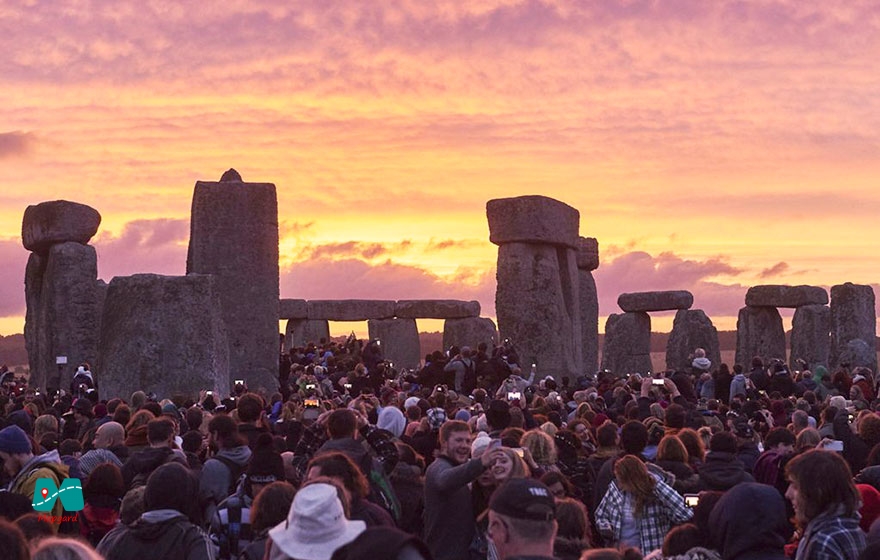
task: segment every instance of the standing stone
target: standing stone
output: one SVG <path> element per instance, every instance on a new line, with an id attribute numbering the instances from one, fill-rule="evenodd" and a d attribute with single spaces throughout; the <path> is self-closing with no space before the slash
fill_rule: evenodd
<path id="1" fill-rule="evenodd" d="M 30 251 L 45 255 L 52 245 L 69 242 L 75 242 L 85 245 L 96 233 L 101 221 L 101 216 L 95 209 L 83 204 L 61 200 L 57 200 L 28 206 L 25 211 L 22 224 L 22 239 L 24 247 Z"/>
<path id="2" fill-rule="evenodd" d="M 849 368 L 861 367 L 865 367 L 873 369 L 876 359 L 876 351 L 868 343 L 861 339 L 852 339 L 847 344 L 840 354 L 839 361 L 840 365 L 847 364 Z"/>
<path id="3" fill-rule="evenodd" d="M 650 331 L 651 325 L 650 316 L 643 312 L 630 312 L 621 314 L 610 314 L 606 322 L 604 343 L 602 357 L 602 369 L 618 374 L 640 373 L 644 374 L 652 370 L 652 365 L 650 353 Z"/>
<path id="4" fill-rule="evenodd" d="M 421 357 L 418 331 L 415 319 L 374 319 L 368 321 L 369 338 L 373 340 L 378 339 L 381 343 L 382 352 L 386 361 L 392 362 L 395 369 L 417 369 L 420 364 Z"/>
<path id="5" fill-rule="evenodd" d="M 596 373 L 598 369 L 599 346 L 598 339 L 599 314 L 598 295 L 595 280 L 591 271 L 597 269 L 599 265 L 599 252 L 598 241 L 594 238 L 580 237 L 578 241 L 577 265 L 578 269 L 579 300 L 581 319 L 581 346 L 584 372 L 588 374 Z"/>
<path id="6" fill-rule="evenodd" d="M 577 210 L 559 201 L 544 196 L 524 196 L 492 200 L 487 203 L 487 216 L 490 232 L 490 241 L 499 245 L 497 268 L 496 309 L 500 336 L 512 340 L 524 369 L 535 363 L 540 371 L 559 377 L 575 377 L 583 373 L 583 345 L 577 260 L 579 244 L 578 232 L 580 216 Z"/>
<path id="7" fill-rule="evenodd" d="M 238 173 L 227 172 L 221 182 L 197 182 L 194 191 L 191 216 L 191 232 L 187 261 L 187 274 L 216 274 L 222 313 L 229 342 L 229 365 L 236 378 L 244 378 L 252 390 L 261 387 L 271 390 L 277 386 L 278 357 L 279 277 L 278 216 L 275 184 L 268 183 L 246 183 L 236 179 Z"/>
<path id="8" fill-rule="evenodd" d="M 721 363 L 720 347 L 717 330 L 703 310 L 690 310 L 679 310 L 675 316 L 672 330 L 667 342 L 666 355 L 666 369 L 671 370 L 689 370 L 692 364 L 691 356 L 696 348 L 703 348 L 706 352 L 706 356 L 712 363 L 712 369 L 718 368 Z"/>
<path id="9" fill-rule="evenodd" d="M 844 354 L 850 341 L 858 339 L 863 341 L 869 349 L 868 353 L 873 352 L 873 359 L 866 366 L 877 372 L 876 345 L 876 317 L 874 292 L 871 286 L 847 283 L 831 287 L 831 352 L 829 365 L 833 369 L 844 362 Z M 852 354 L 851 350 L 848 355 Z"/>
<path id="10" fill-rule="evenodd" d="M 797 363 L 798 358 L 807 364 L 806 368 L 814 371 L 816 366 L 822 365 L 827 367 L 830 350 L 831 311 L 827 305 L 807 305 L 796 308 L 792 322 L 790 364 L 793 370 L 805 369 L 803 365 Z"/>
<path id="11" fill-rule="evenodd" d="M 96 288 L 97 274 L 97 254 L 93 247 L 75 242 L 52 245 L 48 252 L 35 323 L 37 327 L 35 347 L 38 353 L 31 361 L 37 368 L 32 371 L 35 380 L 47 389 L 67 389 L 77 366 L 84 361 L 94 365 L 98 354 L 99 296 Z M 67 364 L 60 367 L 55 363 L 58 356 L 67 357 Z"/>
<path id="12" fill-rule="evenodd" d="M 24 329 L 25 344 L 29 359 L 30 385 L 38 387 L 46 387 L 45 369 L 41 367 L 39 355 L 41 357 L 40 343 L 41 339 L 40 332 L 41 325 L 38 318 L 40 314 L 43 277 L 45 270 L 46 259 L 35 253 L 30 253 L 26 267 L 25 278 L 26 318 Z"/>
<path id="13" fill-rule="evenodd" d="M 444 320 L 443 348 L 449 348 L 454 345 L 460 347 L 469 346 L 475 351 L 480 343 L 486 343 L 490 352 L 498 342 L 497 331 L 494 323 L 490 318 L 472 317 L 468 318 L 456 318 Z"/>
<path id="14" fill-rule="evenodd" d="M 785 335 L 781 317 L 776 307 L 751 307 L 747 306 L 739 310 L 737 325 L 737 346 L 735 362 L 747 369 L 754 357 L 759 356 L 766 362 L 771 359 L 780 359 L 785 362 L 786 353 Z"/>
<path id="15" fill-rule="evenodd" d="M 285 337 L 285 351 L 290 351 L 291 348 L 304 347 L 310 342 L 318 343 L 322 338 L 329 341 L 330 337 L 329 323 L 327 320 L 311 319 L 290 319 L 287 323 Z"/>
<path id="16" fill-rule="evenodd" d="M 578 297 L 579 290 L 575 251 L 564 247 L 529 243 L 509 243 L 499 246 L 497 270 L 496 311 L 501 338 L 509 338 L 514 345 L 524 370 L 534 363 L 540 371 L 560 378 L 568 376 L 574 378 L 583 373 L 580 307 Z"/>
<path id="17" fill-rule="evenodd" d="M 222 316 L 217 278 L 211 275 L 163 276 L 152 274 L 139 274 L 134 276 L 113 278 L 107 290 L 101 333 L 101 357 L 98 365 L 100 390 L 103 395 L 129 395 L 136 390 L 153 391 L 161 398 L 178 396 L 196 398 L 200 390 L 205 389 L 224 394 L 230 391 L 229 348 Z"/>

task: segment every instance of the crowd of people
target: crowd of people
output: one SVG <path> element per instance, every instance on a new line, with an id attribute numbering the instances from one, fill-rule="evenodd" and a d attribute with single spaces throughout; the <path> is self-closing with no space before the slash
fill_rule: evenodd
<path id="1" fill-rule="evenodd" d="M 690 368 L 654 374 L 603 371 L 574 379 L 541 375 L 536 364 L 520 364 L 514 344 L 456 348 L 429 353 L 419 371 L 399 370 L 383 359 L 380 341 L 363 343 L 352 336 L 347 341 L 311 343 L 282 354 L 277 388 L 249 390 L 245 374 L 226 396 L 204 390 L 198 395 L 101 395 L 87 363 L 78 368 L 69 391 L 42 391 L 11 375 L 0 377 L 0 461 L 0 552 L 10 560 L 84 559 L 407 560 L 790 559 L 880 559 L 880 405 L 874 371 L 844 364 L 832 373 L 822 366 L 792 371 L 783 361 L 755 359 L 747 365 L 712 364 L 702 349 L 695 349 Z"/>

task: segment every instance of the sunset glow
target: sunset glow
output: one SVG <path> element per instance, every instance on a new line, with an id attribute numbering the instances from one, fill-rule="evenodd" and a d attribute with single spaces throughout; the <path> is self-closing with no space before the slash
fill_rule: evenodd
<path id="1" fill-rule="evenodd" d="M 582 235 L 599 238 L 601 265 L 596 272 L 602 327 L 620 292 L 687 288 L 720 329 L 733 329 L 748 286 L 767 283 L 831 285 L 848 281 L 880 287 L 880 72 L 880 3 L 856 0 L 810 3 L 782 0 L 593 2 L 490 0 L 462 2 L 278 2 L 233 0 L 221 3 L 33 1 L 0 6 L 0 71 L 0 258 L 6 273 L 0 289 L 0 334 L 21 333 L 25 308 L 23 282 L 26 257 L 19 230 L 26 205 L 63 198 L 91 205 L 104 216 L 95 244 L 102 279 L 139 272 L 184 274 L 193 184 L 235 167 L 245 180 L 277 184 L 281 238 L 281 296 L 290 298 L 479 299 L 485 316 L 494 317 L 496 247 L 489 243 L 484 203 L 493 198 L 531 194 L 551 196 L 580 209 Z M 654 321 L 656 331 L 671 328 L 670 314 Z"/>

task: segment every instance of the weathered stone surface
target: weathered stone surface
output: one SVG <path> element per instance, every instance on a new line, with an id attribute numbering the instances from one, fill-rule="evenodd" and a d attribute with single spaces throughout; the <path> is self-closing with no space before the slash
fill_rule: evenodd
<path id="1" fill-rule="evenodd" d="M 592 374 L 597 372 L 599 351 L 598 342 L 599 308 L 596 284 L 592 274 L 588 269 L 580 268 L 578 272 L 579 280 L 579 302 L 581 313 L 581 326 L 583 365 L 584 373 Z"/>
<path id="2" fill-rule="evenodd" d="M 101 225 L 101 214 L 90 206 L 65 200 L 55 200 L 29 206 L 24 210 L 24 218 L 21 223 L 21 239 L 25 249 L 45 255 L 51 246 L 57 243 L 64 243 L 71 241 L 85 245 L 98 230 L 98 226 Z"/>
<path id="3" fill-rule="evenodd" d="M 539 371 L 558 377 L 581 375 L 583 369 L 580 307 L 578 301 L 578 274 L 575 250 L 547 244 L 523 243 L 505 243 L 498 248 L 496 307 L 500 338 L 509 338 L 514 344 L 523 367 L 536 363 Z"/>
<path id="4" fill-rule="evenodd" d="M 307 301 L 302 299 L 281 299 L 280 302 L 279 312 L 280 319 L 284 320 L 297 319 L 304 319 L 308 317 Z"/>
<path id="5" fill-rule="evenodd" d="M 626 293 L 620 294 L 618 298 L 618 304 L 623 311 L 628 312 L 645 312 L 688 309 L 693 305 L 693 296 L 689 291 L 680 290 L 678 291 L 659 291 Z"/>
<path id="6" fill-rule="evenodd" d="M 578 250 L 579 212 L 575 208 L 549 197 L 531 195 L 510 198 L 494 199 L 487 202 L 487 215 L 490 232 L 490 241 L 498 246 L 508 243 L 542 243 L 566 246 L 574 250 Z"/>
<path id="7" fill-rule="evenodd" d="M 34 323 L 36 338 L 35 346 L 36 356 L 29 356 L 31 364 L 37 367 L 31 372 L 36 382 L 43 388 L 68 388 L 73 373 L 81 362 L 94 364 L 98 354 L 99 296 L 96 288 L 97 274 L 97 256 L 94 248 L 77 242 L 68 242 L 54 245 L 49 249 L 42 278 L 39 302 Z M 55 363 L 58 356 L 67 357 L 67 364 L 59 368 Z"/>
<path id="8" fill-rule="evenodd" d="M 329 340 L 330 336 L 329 326 L 329 322 L 325 320 L 291 319 L 287 323 L 286 329 L 285 346 L 285 350 L 288 351 L 292 348 L 305 346 L 310 342 L 319 343 L 321 339 Z"/>
<path id="9" fill-rule="evenodd" d="M 241 175 L 233 168 L 231 168 L 222 174 L 220 182 L 243 182 Z"/>
<path id="10" fill-rule="evenodd" d="M 42 289 L 43 277 L 45 271 L 46 259 L 35 253 L 30 253 L 25 272 L 25 285 L 26 317 L 24 329 L 25 344 L 29 359 L 30 383 L 35 386 L 45 387 L 45 372 L 39 363 L 40 351 L 39 347 L 41 339 L 39 335 L 39 327 L 40 301 Z"/>
<path id="11" fill-rule="evenodd" d="M 376 339 L 380 340 L 383 355 L 386 360 L 392 362 L 394 368 L 399 369 L 403 368 L 414 369 L 418 368 L 421 359 L 419 337 L 415 319 L 373 319 L 368 321 L 369 336 L 371 340 Z"/>
<path id="12" fill-rule="evenodd" d="M 801 285 L 797 286 L 775 285 L 761 285 L 750 287 L 746 293 L 745 302 L 747 306 L 758 307 L 771 307 L 794 308 L 806 305 L 824 305 L 828 303 L 828 294 L 824 288 L 816 286 Z"/>
<path id="13" fill-rule="evenodd" d="M 221 308 L 218 279 L 212 275 L 163 276 L 152 274 L 139 274 L 134 276 L 113 278 L 107 290 L 101 333 L 101 355 L 97 370 L 102 395 L 130 395 L 134 390 L 154 391 L 161 398 L 176 396 L 197 397 L 200 390 L 205 389 L 226 393 L 231 390 L 228 343 Z"/>
<path id="14" fill-rule="evenodd" d="M 477 317 L 447 319 L 444 321 L 443 348 L 449 348 L 454 345 L 459 347 L 468 346 L 475 350 L 481 342 L 486 342 L 490 352 L 498 340 L 496 327 L 492 319 Z"/>
<path id="15" fill-rule="evenodd" d="M 712 362 L 712 369 L 716 369 L 721 363 L 720 347 L 717 330 L 710 319 L 703 310 L 679 310 L 675 316 L 672 330 L 667 342 L 666 355 L 666 369 L 671 370 L 690 370 L 692 363 L 691 357 L 697 348 L 703 348 L 706 352 L 706 357 Z"/>
<path id="16" fill-rule="evenodd" d="M 814 370 L 817 365 L 828 366 L 830 349 L 831 311 L 827 305 L 805 305 L 797 308 L 794 314 L 792 322 L 790 363 L 792 370 L 800 370 L 804 367 L 796 362 L 799 358 L 807 363 L 807 369 Z"/>
<path id="17" fill-rule="evenodd" d="M 82 244 L 87 244 L 97 231 L 101 221 L 101 216 L 95 209 L 83 204 L 62 200 L 58 200 L 28 206 L 25 211 L 22 224 L 22 239 L 24 247 L 29 250 L 45 255 L 51 245 L 68 242 L 76 242 Z"/>
<path id="18" fill-rule="evenodd" d="M 598 242 L 596 238 L 579 237 L 578 244 L 577 263 L 577 267 L 582 270 L 590 271 L 595 270 L 599 267 L 599 251 Z"/>
<path id="19" fill-rule="evenodd" d="M 373 319 L 393 318 L 396 302 L 392 300 L 372 300 L 351 299 L 347 300 L 311 300 L 307 301 L 308 319 L 324 319 L 332 321 L 361 321 Z"/>
<path id="20" fill-rule="evenodd" d="M 735 358 L 735 362 L 747 368 L 754 357 L 759 356 L 766 362 L 771 359 L 780 359 L 785 362 L 786 354 L 785 336 L 781 317 L 775 307 L 748 307 L 740 308 L 737 324 L 737 348 Z"/>
<path id="21" fill-rule="evenodd" d="M 277 384 L 279 345 L 279 263 L 277 202 L 275 185 L 269 183 L 201 182 L 195 184 L 191 217 L 191 232 L 187 262 L 187 273 L 216 274 L 222 311 L 230 348 L 229 357 L 230 369 L 247 381 L 251 389 L 262 387 L 273 390 Z"/>
<path id="22" fill-rule="evenodd" d="M 871 286 L 846 283 L 831 287 L 831 348 L 829 364 L 832 369 L 843 363 L 843 356 L 850 341 L 858 339 L 866 343 L 875 355 L 870 365 L 863 364 L 877 372 L 876 353 L 876 323 L 875 296 Z"/>
<path id="23" fill-rule="evenodd" d="M 839 364 L 848 364 L 850 368 L 859 367 L 865 367 L 870 368 L 873 372 L 876 368 L 876 351 L 870 344 L 861 339 L 851 339 L 841 352 L 839 358 Z"/>
<path id="24" fill-rule="evenodd" d="M 630 312 L 622 314 L 610 314 L 606 322 L 602 359 L 602 368 L 617 374 L 639 373 L 643 374 L 652 370 L 652 364 L 650 354 L 650 331 L 651 325 L 650 316 L 643 312 Z"/>
<path id="25" fill-rule="evenodd" d="M 401 300 L 396 302 L 394 315 L 399 318 L 422 318 L 445 319 L 479 317 L 481 309 L 479 301 L 445 300 Z"/>

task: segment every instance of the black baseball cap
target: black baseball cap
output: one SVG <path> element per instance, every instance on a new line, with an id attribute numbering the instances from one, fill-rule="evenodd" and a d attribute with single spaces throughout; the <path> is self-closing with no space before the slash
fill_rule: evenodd
<path id="1" fill-rule="evenodd" d="M 529 478 L 516 478 L 504 482 L 493 494 L 490 500 L 489 509 L 499 514 L 518 519 L 540 521 L 552 521 L 555 517 L 556 508 L 554 498 L 548 487 L 540 482 Z"/>

